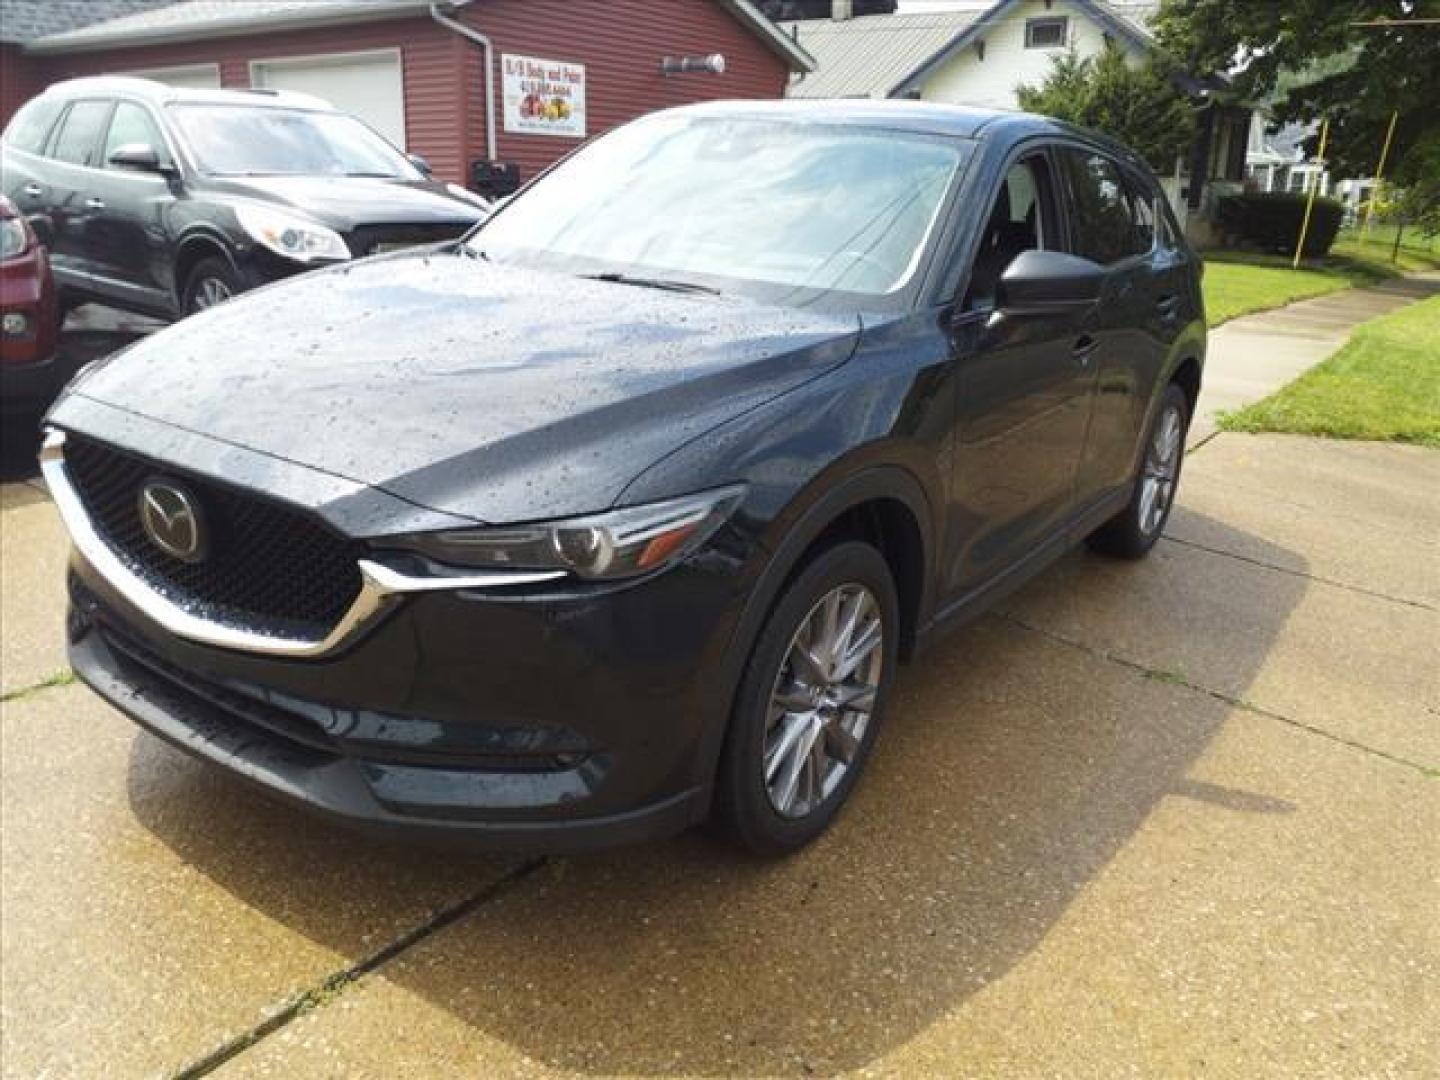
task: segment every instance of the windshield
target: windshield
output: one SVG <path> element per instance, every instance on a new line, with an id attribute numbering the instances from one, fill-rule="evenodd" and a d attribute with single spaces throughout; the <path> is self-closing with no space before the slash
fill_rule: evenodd
<path id="1" fill-rule="evenodd" d="M 349 115 L 284 108 L 185 104 L 170 108 L 202 172 L 220 176 L 302 175 L 309 176 L 369 176 L 414 180 L 423 178 L 405 156 L 364 124 Z"/>
<path id="2" fill-rule="evenodd" d="M 470 248 L 488 258 L 603 275 L 725 288 L 755 286 L 772 301 L 800 303 L 820 291 L 883 297 L 898 293 L 914 278 L 946 192 L 964 159 L 965 142 L 900 131 L 747 118 L 712 118 L 669 115 L 630 124 L 585 147 L 527 189 L 468 239 Z"/>

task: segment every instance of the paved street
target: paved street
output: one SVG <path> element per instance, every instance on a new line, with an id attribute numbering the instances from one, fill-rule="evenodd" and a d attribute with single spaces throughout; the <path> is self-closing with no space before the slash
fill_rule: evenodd
<path id="1" fill-rule="evenodd" d="M 0 821 L 4 1075 L 171 1075 L 191 1065 L 220 1076 L 792 1075 L 1435 1075 L 1440 1065 L 1440 587 L 1440 453 L 1417 448 L 1221 433 L 1191 452 L 1170 532 L 1146 563 L 1125 565 L 1078 552 L 905 671 L 867 776 L 835 829 L 813 848 L 783 863 L 753 862 L 692 834 L 662 845 L 577 859 L 524 862 L 382 849 L 272 804 L 160 744 L 62 677 L 61 529 L 39 489 L 23 482 L 3 487 L 0 581 L 4 689 Z M 1218 349 L 1215 399 L 1243 356 Z"/>

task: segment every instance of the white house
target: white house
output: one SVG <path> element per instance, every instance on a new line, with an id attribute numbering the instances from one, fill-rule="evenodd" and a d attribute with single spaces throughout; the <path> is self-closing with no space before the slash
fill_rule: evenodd
<path id="1" fill-rule="evenodd" d="M 787 23 L 785 27 L 816 60 L 818 70 L 790 83 L 786 96 L 806 98 L 861 97 L 901 97 L 995 108 L 1017 108 L 1016 86 L 1039 83 L 1050 71 L 1052 58 L 1072 48 L 1082 57 L 1098 55 L 1109 40 L 1138 60 L 1154 43 L 1138 15 L 1147 15 L 1160 6 L 1127 4 L 1124 13 L 1100 0 L 1003 0 L 977 3 L 958 10 L 919 14 L 894 14 L 847 17 L 848 4 L 837 0 L 832 17 Z"/>
<path id="2" fill-rule="evenodd" d="M 1101 0 L 993 0 L 943 12 L 851 16 L 851 0 L 833 0 L 832 17 L 788 22 L 783 27 L 815 60 L 816 70 L 791 80 L 786 96 L 801 98 L 904 98 L 994 108 L 1018 108 L 1017 87 L 1039 84 L 1052 69 L 1054 59 L 1072 48 L 1081 57 L 1096 56 L 1111 42 L 1137 63 L 1156 47 L 1146 23 L 1159 9 L 1159 0 L 1129 0 L 1122 6 Z M 1204 220 L 1217 196 L 1242 190 L 1251 109 L 1226 100 L 1228 83 L 1213 76 L 1199 79 L 1186 77 L 1182 87 L 1193 101 L 1199 121 L 1196 142 L 1185 160 L 1163 171 L 1162 181 L 1174 207 L 1197 241 L 1209 240 Z"/>

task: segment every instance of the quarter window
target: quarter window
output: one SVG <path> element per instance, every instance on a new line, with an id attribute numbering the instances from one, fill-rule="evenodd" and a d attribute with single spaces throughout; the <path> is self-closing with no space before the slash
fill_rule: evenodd
<path id="1" fill-rule="evenodd" d="M 1103 265 L 1109 265 L 1150 250 L 1153 243 L 1153 208 L 1149 211 L 1147 227 L 1137 217 L 1135 202 L 1117 164 L 1101 154 L 1089 151 L 1065 150 L 1060 153 L 1061 167 L 1066 176 L 1071 198 L 1074 253 Z"/>
<path id="2" fill-rule="evenodd" d="M 1025 48 L 1030 49 L 1050 49 L 1063 48 L 1066 43 L 1068 27 L 1068 17 L 1029 18 L 1025 25 Z"/>
<path id="3" fill-rule="evenodd" d="M 109 101 L 92 100 L 76 102 L 67 112 L 54 138 L 50 156 L 62 161 L 81 165 L 94 166 L 100 135 L 111 106 Z"/>
<path id="4" fill-rule="evenodd" d="M 163 138 L 151 117 L 143 107 L 129 102 L 119 102 L 111 120 L 101 162 L 108 165 L 111 154 L 121 147 L 137 144 L 143 144 L 152 147 L 163 162 L 167 158 L 166 149 Z"/>
<path id="5" fill-rule="evenodd" d="M 38 97 L 23 106 L 16 114 L 4 132 L 4 142 L 8 145 L 21 150 L 37 154 L 41 152 L 60 109 L 61 101 L 53 97 Z"/>

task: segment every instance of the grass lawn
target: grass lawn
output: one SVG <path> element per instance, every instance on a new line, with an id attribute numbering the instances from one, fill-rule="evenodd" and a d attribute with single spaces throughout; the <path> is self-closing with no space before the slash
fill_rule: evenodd
<path id="1" fill-rule="evenodd" d="M 1440 448 L 1440 297 L 1431 298 L 1360 326 L 1342 350 L 1273 395 L 1244 409 L 1220 416 L 1220 428 L 1231 431 L 1296 433 L 1344 438 L 1409 442 Z"/>

